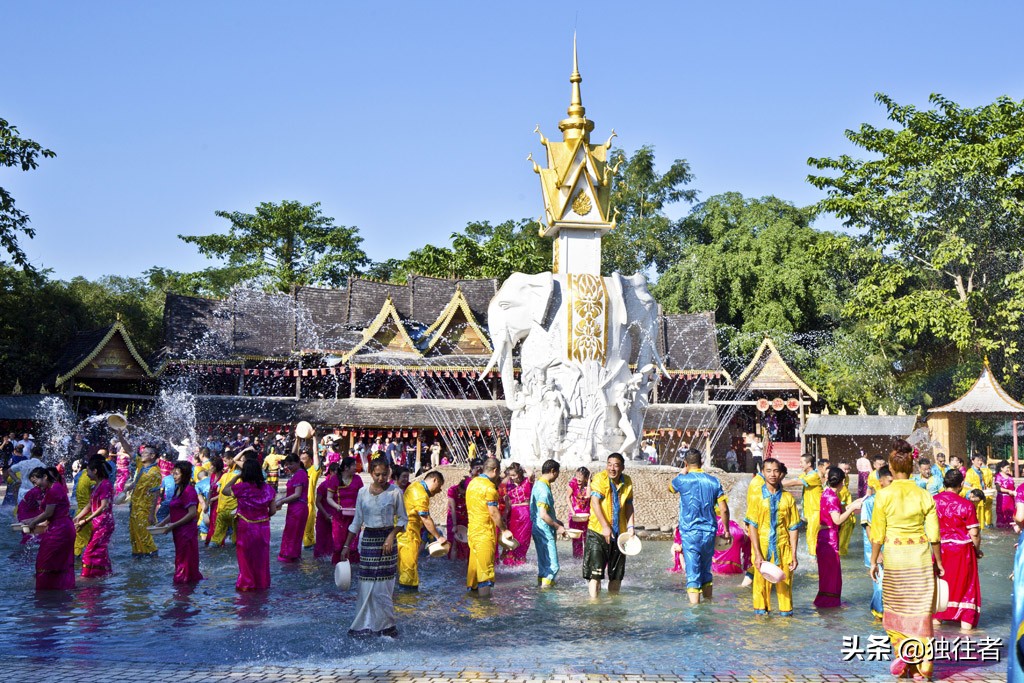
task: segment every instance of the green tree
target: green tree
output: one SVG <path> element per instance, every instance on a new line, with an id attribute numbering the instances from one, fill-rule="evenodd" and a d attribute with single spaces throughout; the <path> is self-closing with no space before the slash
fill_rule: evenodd
<path id="1" fill-rule="evenodd" d="M 15 201 L 10 192 L 0 186 L 0 244 L 14 263 L 29 271 L 33 270 L 18 241 L 21 234 L 30 238 L 35 235 L 35 230 L 29 225 L 30 221 L 28 215 L 15 206 Z M 21 137 L 17 128 L 0 117 L 0 167 L 20 167 L 23 172 L 37 168 L 39 157 L 54 158 L 54 152 L 29 139 Z"/>
<path id="2" fill-rule="evenodd" d="M 612 185 L 612 206 L 617 215 L 617 227 L 602 240 L 602 268 L 605 273 L 616 271 L 626 274 L 646 271 L 653 266 L 658 273 L 664 272 L 675 260 L 680 242 L 680 223 L 665 216 L 665 208 L 681 201 L 690 203 L 696 200 L 697 191 L 683 187 L 693 180 L 689 164 L 683 159 L 676 159 L 665 173 L 659 174 L 655 167 L 654 148 L 644 145 L 630 157 L 621 149 L 612 150 L 610 164 L 619 168 Z"/>
<path id="3" fill-rule="evenodd" d="M 319 203 L 308 205 L 286 200 L 280 203 L 261 203 L 254 214 L 220 211 L 214 214 L 228 220 L 231 225 L 228 233 L 197 236 L 178 235 L 183 241 L 196 245 L 204 256 L 225 260 L 226 276 L 236 282 L 255 280 L 262 283 L 267 289 L 288 292 L 292 285 L 317 285 L 342 286 L 350 276 L 360 273 L 370 262 L 361 246 L 362 241 L 357 228 L 335 225 L 334 219 L 323 215 Z"/>
<path id="4" fill-rule="evenodd" d="M 667 312 L 715 311 L 717 322 L 756 336 L 828 330 L 838 326 L 839 297 L 845 286 L 844 279 L 830 261 L 834 242 L 842 237 L 811 228 L 812 212 L 773 197 L 746 199 L 738 193 L 727 193 L 709 198 L 680 223 L 679 231 L 683 246 L 677 253 L 676 262 L 659 279 L 652 290 Z"/>
<path id="5" fill-rule="evenodd" d="M 510 220 L 494 226 L 486 221 L 469 223 L 462 232 L 451 233 L 451 248 L 428 245 L 413 251 L 403 262 L 386 264 L 392 280 L 410 273 L 437 277 L 488 278 L 504 279 L 514 272 L 536 273 L 551 269 L 552 251 L 551 240 L 539 236 L 539 226 L 536 221 L 524 219 L 518 221 Z"/>
<path id="6" fill-rule="evenodd" d="M 213 267 L 194 272 L 182 272 L 160 267 L 152 267 L 144 272 L 148 286 L 164 295 L 170 293 L 192 296 L 214 298 L 224 298 L 229 295 L 233 287 L 240 282 L 238 272 L 230 267 L 219 268 Z"/>
<path id="7" fill-rule="evenodd" d="M 867 335 L 879 345 L 894 342 L 904 348 L 924 347 L 954 363 L 966 361 L 973 365 L 963 376 L 974 376 L 983 354 L 990 354 L 1010 380 L 1021 369 L 1021 317 L 1024 310 L 1024 240 L 1020 239 L 1024 215 L 1024 103 L 1005 97 L 978 108 L 965 108 L 937 94 L 928 99 L 935 108 L 923 111 L 877 94 L 894 128 L 877 128 L 865 123 L 845 136 L 871 157 L 809 158 L 809 165 L 828 174 L 808 176 L 811 183 L 828 194 L 816 208 L 840 216 L 846 226 L 863 232 L 863 243 L 874 247 L 865 263 L 866 273 L 846 303 L 845 314 L 864 322 Z M 943 353 L 944 347 L 958 353 Z"/>

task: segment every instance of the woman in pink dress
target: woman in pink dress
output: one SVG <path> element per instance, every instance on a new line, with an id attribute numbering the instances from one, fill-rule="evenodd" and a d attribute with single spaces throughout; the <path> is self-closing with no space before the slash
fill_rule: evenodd
<path id="1" fill-rule="evenodd" d="M 335 509 L 329 502 L 336 495 L 338 483 L 339 464 L 336 462 L 329 465 L 327 469 L 327 475 L 317 486 L 314 502 L 316 512 L 315 527 L 314 559 L 321 560 L 332 557 L 341 550 L 335 548 L 332 525 Z"/>
<path id="2" fill-rule="evenodd" d="M 468 536 L 463 535 L 463 540 L 459 540 L 458 527 L 463 527 L 465 532 L 468 533 L 468 510 L 466 504 L 466 488 L 471 480 L 482 471 L 482 467 L 476 465 L 471 467 L 470 474 L 459 483 L 448 488 L 447 493 L 448 502 L 447 525 L 447 531 L 446 536 L 450 542 L 449 559 L 468 560 L 469 556 Z"/>
<path id="3" fill-rule="evenodd" d="M 839 492 L 846 484 L 846 474 L 841 468 L 832 466 L 828 469 L 819 508 L 820 527 L 818 532 L 816 553 L 819 575 L 819 589 L 813 605 L 820 608 L 841 607 L 842 577 L 839 550 L 839 529 L 846 520 L 859 509 L 859 503 L 853 503 L 844 510 L 839 498 Z"/>
<path id="4" fill-rule="evenodd" d="M 347 546 L 349 550 L 348 560 L 352 563 L 359 563 L 360 559 L 358 549 L 359 533 L 350 533 L 349 528 L 353 520 L 359 491 L 363 485 L 363 479 L 355 472 L 359 462 L 353 457 L 346 457 L 341 461 L 338 477 L 337 489 L 334 499 L 338 506 L 336 516 L 332 518 L 332 534 L 335 539 L 336 554 L 331 558 L 334 563 L 340 562 L 341 550 Z"/>
<path id="5" fill-rule="evenodd" d="M 34 468 L 29 476 L 31 482 L 43 492 L 42 513 L 24 522 L 32 532 L 42 522 L 47 522 L 46 530 L 42 533 L 36 560 L 36 590 L 70 590 L 75 588 L 74 551 L 75 527 L 70 516 L 70 508 L 67 489 L 56 470 L 52 468 Z"/>
<path id="6" fill-rule="evenodd" d="M 39 515 L 43 510 L 43 502 L 44 491 L 34 486 L 25 492 L 24 496 L 21 501 L 17 504 L 16 512 L 17 520 L 22 523 Z M 20 543 L 23 545 L 32 542 L 38 542 L 39 537 L 31 534 L 23 533 Z"/>
<path id="7" fill-rule="evenodd" d="M 569 483 L 569 507 L 570 513 L 569 528 L 583 531 L 587 529 L 589 521 L 590 505 L 589 485 L 590 473 L 589 468 L 581 467 L 576 470 L 574 478 Z M 583 557 L 585 533 L 572 541 L 573 557 L 578 558 Z M 576 519 L 576 515 L 587 515 L 587 520 Z"/>
<path id="8" fill-rule="evenodd" d="M 236 553 L 239 571 L 236 586 L 237 591 L 253 591 L 266 590 L 270 585 L 270 518 L 277 509 L 275 502 L 275 489 L 265 482 L 260 464 L 256 458 L 245 458 L 239 479 L 224 486 L 224 493 L 235 497 L 238 505 L 237 516 Z M 299 536 L 300 545 L 302 531 L 300 527 Z"/>
<path id="9" fill-rule="evenodd" d="M 948 584 L 948 609 L 934 615 L 934 619 L 941 621 L 959 621 L 962 630 L 972 630 L 978 623 L 981 606 L 981 591 L 977 559 L 982 558 L 980 529 L 975 505 L 962 496 L 963 476 L 956 470 L 949 470 L 943 477 L 945 489 L 934 496 L 941 543 L 941 555 L 944 572 L 942 577 Z"/>
<path id="10" fill-rule="evenodd" d="M 711 571 L 715 574 L 744 574 L 751 565 L 750 555 L 751 556 L 750 540 L 744 531 L 743 526 L 734 520 L 730 520 L 729 526 L 732 543 L 727 550 L 714 552 Z M 720 517 L 718 523 L 717 534 L 722 535 L 724 528 Z"/>
<path id="11" fill-rule="evenodd" d="M 82 567 L 81 576 L 85 578 L 98 578 L 112 573 L 112 566 L 109 556 L 109 543 L 115 528 L 112 499 L 114 494 L 114 488 L 107 475 L 107 461 L 101 456 L 94 456 L 89 462 L 86 468 L 86 475 L 96 483 L 91 492 L 89 507 L 81 511 L 75 518 L 76 527 L 92 524 L 93 532 L 82 553 Z"/>
<path id="12" fill-rule="evenodd" d="M 514 550 L 505 548 L 502 555 L 502 564 L 506 566 L 514 566 L 524 564 L 526 560 L 526 556 L 532 536 L 532 525 L 529 509 L 532 490 L 532 482 L 526 475 L 522 467 L 518 463 L 512 462 L 507 470 L 509 478 L 505 487 L 506 525 L 519 544 Z"/>
<path id="13" fill-rule="evenodd" d="M 994 485 L 996 489 L 996 497 L 997 527 L 1008 528 L 1012 526 L 1014 509 L 1015 489 L 1015 481 L 1011 474 L 1012 468 L 1009 462 L 1003 461 L 997 464 L 994 480 Z"/>
<path id="14" fill-rule="evenodd" d="M 131 462 L 131 457 L 129 453 L 122 449 L 116 456 L 116 464 L 115 493 L 121 493 L 125 488 L 130 478 Z"/>
<path id="15" fill-rule="evenodd" d="M 192 483 L 192 465 L 186 461 L 178 461 L 173 465 L 172 474 L 175 485 L 174 494 L 169 503 L 170 512 L 168 518 L 161 524 L 172 531 L 175 549 L 175 559 L 174 584 L 190 584 L 199 582 L 204 578 L 199 569 L 199 552 L 198 545 L 199 535 L 197 522 L 198 516 L 198 496 Z"/>
<path id="16" fill-rule="evenodd" d="M 300 560 L 303 547 L 303 539 L 309 512 L 307 493 L 309 482 L 309 477 L 298 456 L 293 453 L 288 456 L 284 462 L 286 469 L 291 473 L 286 486 L 286 494 L 276 505 L 279 511 L 287 504 L 288 508 L 278 558 L 279 562 L 296 562 Z"/>

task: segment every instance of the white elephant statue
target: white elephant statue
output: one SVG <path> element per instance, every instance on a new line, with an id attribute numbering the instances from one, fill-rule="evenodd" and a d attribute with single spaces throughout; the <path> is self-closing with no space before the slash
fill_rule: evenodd
<path id="1" fill-rule="evenodd" d="M 513 409 L 511 439 L 512 456 L 519 461 L 535 463 L 552 454 L 566 465 L 586 464 L 611 452 L 636 447 L 650 391 L 663 363 L 656 346 L 659 308 L 648 290 L 644 275 L 625 277 L 617 273 L 603 279 L 608 302 L 603 311 L 605 332 L 603 361 L 569 358 L 567 329 L 569 296 L 565 275 L 546 273 L 534 275 L 514 273 L 502 285 L 488 307 L 488 325 L 494 351 L 484 372 L 498 368 L 508 405 Z M 523 387 L 514 378 L 514 353 L 519 348 Z M 537 419 L 557 405 L 558 421 Z M 629 368 L 636 344 L 636 361 L 642 371 L 634 374 Z M 534 385 L 545 387 L 543 392 L 531 390 Z"/>

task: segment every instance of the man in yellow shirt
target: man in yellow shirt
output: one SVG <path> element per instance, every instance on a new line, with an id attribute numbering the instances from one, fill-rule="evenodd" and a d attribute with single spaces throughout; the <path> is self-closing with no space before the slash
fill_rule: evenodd
<path id="1" fill-rule="evenodd" d="M 210 542 L 215 545 L 224 546 L 229 530 L 233 540 L 237 539 L 236 531 L 237 500 L 234 496 L 224 493 L 224 489 L 237 481 L 241 475 L 241 468 L 245 458 L 250 451 L 243 451 L 233 456 L 224 458 L 224 473 L 218 482 L 218 493 L 217 515 L 214 523 L 214 532 Z"/>
<path id="2" fill-rule="evenodd" d="M 793 486 L 798 484 L 803 487 L 802 504 L 802 512 L 806 525 L 806 536 L 809 554 L 814 556 L 816 552 L 816 544 L 820 523 L 819 515 L 820 509 L 820 501 L 823 489 L 821 476 L 815 466 L 816 460 L 814 456 L 805 453 L 801 458 L 804 472 L 795 479 L 786 479 L 783 483 L 784 487 Z M 827 465 L 827 461 L 823 460 L 821 464 Z"/>
<path id="3" fill-rule="evenodd" d="M 994 488 L 994 476 L 992 470 L 986 466 L 984 456 L 977 452 L 971 458 L 972 466 L 965 472 L 962 494 L 966 499 L 971 490 L 978 489 L 983 490 Z M 990 504 L 991 500 L 987 498 L 976 503 L 976 511 L 979 524 L 982 529 L 992 526 L 992 518 Z"/>
<path id="4" fill-rule="evenodd" d="M 287 455 L 277 452 L 276 444 L 271 446 L 271 450 L 265 457 L 263 463 L 262 468 L 266 473 L 266 482 L 272 486 L 276 491 L 278 486 L 281 464 Z"/>
<path id="5" fill-rule="evenodd" d="M 467 573 L 467 588 L 478 593 L 481 598 L 490 596 L 494 583 L 495 574 L 496 528 L 500 534 L 505 531 L 505 526 L 498 509 L 498 487 L 500 462 L 495 458 L 488 458 L 484 463 L 482 473 L 473 479 L 466 487 L 466 504 L 468 516 L 468 533 L 469 557 Z"/>
<path id="6" fill-rule="evenodd" d="M 887 458 L 884 456 L 879 454 L 872 457 L 872 470 L 869 475 L 867 485 L 877 494 L 882 488 L 879 478 L 879 471 L 883 466 L 887 466 Z"/>
<path id="7" fill-rule="evenodd" d="M 600 592 L 601 582 L 607 575 L 609 593 L 619 592 L 625 569 L 625 557 L 619 550 L 617 541 L 620 534 L 632 534 L 634 527 L 633 485 L 630 476 L 623 474 L 625 458 L 619 453 L 612 453 L 607 458 L 605 471 L 595 474 L 590 481 L 590 516 L 584 551 L 583 575 L 588 582 L 588 588 L 591 598 L 596 598 Z"/>
<path id="8" fill-rule="evenodd" d="M 397 536 L 399 569 L 398 585 L 401 590 L 417 590 L 419 585 L 418 566 L 418 558 L 421 546 L 421 530 L 425 528 L 435 538 L 440 541 L 447 540 L 438 530 L 430 515 L 430 498 L 440 492 L 444 483 L 443 475 L 436 471 L 430 471 L 422 481 L 411 483 L 406 489 L 404 495 L 404 503 L 408 520 L 405 530 Z"/>
<path id="9" fill-rule="evenodd" d="M 784 574 L 783 579 L 774 585 L 779 609 L 781 616 L 792 616 L 792 577 L 798 565 L 797 552 L 800 521 L 793 496 L 782 489 L 781 482 L 786 473 L 785 465 L 774 458 L 764 460 L 762 472 L 765 482 L 757 496 L 747 499 L 751 502 L 744 520 L 751 540 L 752 566 L 755 571 L 753 591 L 753 604 L 756 614 L 768 614 L 770 610 L 770 598 L 773 584 L 765 580 L 760 570 L 763 562 L 768 561 L 780 568 Z"/>

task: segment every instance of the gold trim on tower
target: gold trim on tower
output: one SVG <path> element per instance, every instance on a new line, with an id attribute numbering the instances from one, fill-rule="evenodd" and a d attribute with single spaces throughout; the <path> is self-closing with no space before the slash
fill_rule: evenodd
<path id="1" fill-rule="evenodd" d="M 588 274 L 566 274 L 566 285 L 568 292 L 567 312 L 568 316 L 567 337 L 568 342 L 567 353 L 569 360 L 583 361 L 592 360 L 604 363 L 606 354 L 608 295 L 603 278 L 598 275 Z"/>

